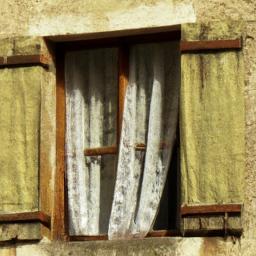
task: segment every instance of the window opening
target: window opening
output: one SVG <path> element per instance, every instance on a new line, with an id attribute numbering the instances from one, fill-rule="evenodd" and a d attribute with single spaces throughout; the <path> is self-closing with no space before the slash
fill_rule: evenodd
<path id="1" fill-rule="evenodd" d="M 166 165 L 170 160 L 164 152 L 170 143 L 165 137 L 164 132 L 173 121 L 168 112 L 171 111 L 168 92 L 169 85 L 179 85 L 175 90 L 179 90 L 180 78 L 180 60 L 179 41 L 168 42 L 170 35 L 160 34 L 159 38 L 151 35 L 141 36 L 134 36 L 118 39 L 109 39 L 104 46 L 104 40 L 98 44 L 99 40 L 95 40 L 96 44 L 91 41 L 74 43 L 65 43 L 61 45 L 61 52 L 65 54 L 66 110 L 66 173 L 66 186 L 67 193 L 65 219 L 70 225 L 64 230 L 68 230 L 67 236 L 100 236 L 108 234 L 109 220 L 111 215 L 112 201 L 116 179 L 116 169 L 119 143 L 122 120 L 124 95 L 122 93 L 129 83 L 133 82 L 141 85 L 135 98 L 137 112 L 135 122 L 136 126 L 134 147 L 135 151 L 135 158 L 138 164 L 140 180 L 137 191 L 137 197 L 135 220 L 140 202 L 141 187 L 143 182 L 142 173 L 145 166 L 145 153 L 147 149 L 148 124 L 150 113 L 152 87 L 154 68 L 162 70 L 163 65 L 167 66 L 161 78 L 169 82 L 168 86 L 161 91 L 163 103 L 170 106 L 162 109 L 163 120 L 162 124 L 156 126 L 156 130 L 162 127 L 162 131 L 157 132 L 160 137 L 159 148 L 163 155 L 159 159 L 164 160 Z M 179 188 L 177 184 L 179 168 L 178 163 L 178 150 L 177 146 L 173 152 L 167 180 L 158 213 L 155 217 L 155 221 L 152 225 L 152 230 L 171 229 L 177 229 L 179 220 L 178 207 L 178 201 L 177 197 Z M 153 55 L 155 59 L 161 59 L 157 68 L 154 66 Z M 131 64 L 132 54 L 135 58 L 134 61 L 135 65 Z M 176 54 L 175 58 L 168 58 L 172 54 Z M 87 169 L 87 174 L 80 171 Z M 157 48 L 162 48 L 159 53 Z M 155 43 L 149 41 L 160 41 Z M 176 35 L 174 39 L 180 37 Z M 155 53 L 150 55 L 150 51 Z"/>

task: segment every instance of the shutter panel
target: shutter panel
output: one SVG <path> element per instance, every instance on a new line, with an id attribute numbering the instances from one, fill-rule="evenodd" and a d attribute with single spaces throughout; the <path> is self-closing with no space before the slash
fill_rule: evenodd
<path id="1" fill-rule="evenodd" d="M 0 186 L 0 226 L 2 229 L 0 236 L 1 241 L 7 240 L 17 237 L 19 239 L 40 239 L 42 236 L 40 222 L 49 227 L 49 217 L 41 212 L 39 201 L 40 200 L 39 181 L 39 158 L 40 126 L 41 90 L 43 73 L 45 72 L 43 66 L 46 66 L 49 61 L 48 55 L 42 55 L 42 46 L 43 42 L 41 38 L 30 37 L 28 38 L 10 38 L 1 40 L 0 45 L 0 55 L 3 61 L 0 64 L 0 151 L 0 169 L 1 173 Z M 34 223 L 15 223 L 21 220 Z M 14 224 L 2 224 L 7 221 Z"/>
<path id="2" fill-rule="evenodd" d="M 201 218 L 184 219 L 184 232 L 202 228 L 212 230 L 223 229 L 223 214 L 230 212 L 240 212 L 243 201 L 243 180 L 245 161 L 245 131 L 244 94 L 243 53 L 239 45 L 243 34 L 244 26 L 242 22 L 227 21 L 229 22 L 211 22 L 199 24 L 182 24 L 182 33 L 181 52 L 183 49 L 181 60 L 181 118 L 180 123 L 181 135 L 181 182 L 182 186 L 181 195 L 181 215 L 203 213 L 221 214 L 217 221 L 207 219 L 207 224 L 202 224 Z M 228 222 L 232 222 L 230 217 Z"/>

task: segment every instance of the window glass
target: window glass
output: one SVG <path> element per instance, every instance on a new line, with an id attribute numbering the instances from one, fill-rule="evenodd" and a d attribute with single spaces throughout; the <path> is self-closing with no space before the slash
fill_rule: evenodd
<path id="1" fill-rule="evenodd" d="M 106 146 L 115 146 L 117 134 L 118 86 L 118 48 L 110 48 L 106 49 L 95 49 L 91 50 L 67 52 L 65 58 L 66 105 L 66 150 L 68 187 L 69 235 L 95 235 L 106 234 L 113 194 L 114 185 L 115 155 L 105 155 L 85 156 L 84 152 L 86 148 L 98 148 Z"/>

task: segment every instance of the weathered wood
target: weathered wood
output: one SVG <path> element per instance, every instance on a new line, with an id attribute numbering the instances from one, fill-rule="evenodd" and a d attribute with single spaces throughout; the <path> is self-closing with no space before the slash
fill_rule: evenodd
<path id="1" fill-rule="evenodd" d="M 0 214 L 0 223 L 5 222 L 14 222 L 12 223 L 19 222 L 35 221 L 39 221 L 43 224 L 48 227 L 50 227 L 51 223 L 51 218 L 44 213 L 40 211 L 36 211 L 38 212 L 28 212 L 22 213 L 4 214 Z"/>
<path id="2" fill-rule="evenodd" d="M 3 104 L 0 105 L 0 163 L 1 167 L 0 190 L 0 213 L 4 213 L 29 212 L 38 211 L 39 203 L 39 183 L 39 166 L 40 112 L 40 98 L 42 67 L 22 67 L 15 69 L 0 69 L 0 100 Z"/>
<path id="3" fill-rule="evenodd" d="M 0 57 L 0 66 L 8 66 L 15 65 L 34 64 L 40 64 L 44 66 L 48 66 L 50 61 L 52 58 L 52 56 L 50 55 L 41 54 L 37 55 L 26 55 L 8 56 L 7 58 L 7 62 L 5 63 L 4 64 L 3 57 Z"/>
<path id="4" fill-rule="evenodd" d="M 54 214 L 53 223 L 53 231 L 52 235 L 54 239 L 61 239 L 68 231 L 67 229 L 68 225 L 67 212 L 64 207 L 64 197 L 65 193 L 64 186 L 64 179 L 65 157 L 65 124 L 66 126 L 65 117 L 66 104 L 65 101 L 65 71 L 64 56 L 64 52 L 57 51 L 57 63 L 56 77 L 57 81 L 56 94 L 57 99 L 56 100 L 56 155 L 57 161 L 55 182 L 56 182 L 55 192 L 54 209 L 53 216 Z"/>
<path id="5" fill-rule="evenodd" d="M 180 48 L 181 52 L 193 51 L 204 50 L 212 50 L 231 49 L 240 49 L 241 47 L 241 41 L 240 39 L 237 39 L 233 40 L 225 40 L 205 41 L 194 41 L 184 42 L 180 42 Z"/>
<path id="6" fill-rule="evenodd" d="M 27 240 L 25 241 L 34 240 L 39 240 L 43 238 L 42 229 L 45 227 L 47 230 L 48 228 L 44 226 L 38 221 L 36 221 L 32 220 L 34 221 L 29 221 L 23 222 L 19 221 L 15 222 L 8 222 L 4 223 L 4 222 L 0 223 L 0 241 L 11 241 L 15 242 L 22 241 Z"/>
<path id="7" fill-rule="evenodd" d="M 181 215 L 196 214 L 217 213 L 223 213 L 228 212 L 228 213 L 232 212 L 236 212 L 237 213 L 241 212 L 241 204 L 224 204 L 222 205 L 207 205 L 193 206 L 189 206 L 185 205 L 181 207 Z"/>
<path id="8" fill-rule="evenodd" d="M 244 93 L 244 63 L 242 51 L 215 51 L 217 52 L 199 53 L 192 52 L 181 56 L 181 67 L 182 72 L 181 81 L 180 121 L 181 159 L 181 204 L 190 206 L 201 205 L 234 204 L 243 204 L 244 198 L 245 138 L 245 129 L 244 120 L 245 116 Z M 199 40 L 211 40 L 224 38 L 228 40 L 237 38 L 241 36 L 243 25 L 239 26 L 239 22 L 228 22 L 215 22 L 199 23 L 188 25 L 185 24 L 182 32 L 184 41 Z"/>
<path id="9" fill-rule="evenodd" d="M 110 154 L 116 154 L 117 152 L 117 147 L 115 146 L 109 146 L 111 147 L 107 147 L 91 148 L 85 149 L 84 154 L 86 156 L 101 155 Z"/>
<path id="10" fill-rule="evenodd" d="M 194 216 L 183 216 L 181 224 L 181 229 L 184 236 L 200 236 L 198 237 L 207 236 L 222 236 L 233 235 L 240 236 L 243 231 L 241 222 L 241 218 L 240 214 L 236 213 L 216 213 L 212 214 L 208 214 L 200 215 L 202 217 Z"/>
<path id="11" fill-rule="evenodd" d="M 54 60 L 50 60 L 48 70 L 42 68 L 41 85 L 41 100 L 40 141 L 40 187 L 39 191 L 40 193 L 39 200 L 40 210 L 50 216 L 52 215 L 54 204 L 54 188 L 55 186 L 54 179 L 56 171 L 56 114 L 52 116 L 52 113 L 56 113 L 56 66 Z M 55 57 L 55 47 L 54 43 L 47 40 L 43 40 L 42 51 Z M 51 230 L 42 225 L 42 235 L 47 238 L 51 240 Z"/>

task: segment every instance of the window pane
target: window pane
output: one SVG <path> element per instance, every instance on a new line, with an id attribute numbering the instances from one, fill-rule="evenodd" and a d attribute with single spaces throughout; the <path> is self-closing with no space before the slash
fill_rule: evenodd
<path id="1" fill-rule="evenodd" d="M 78 136 L 84 140 L 84 148 L 93 148 L 107 146 L 116 146 L 117 126 L 118 94 L 118 48 L 110 48 L 108 49 L 101 49 L 70 52 L 66 53 L 65 67 L 66 73 L 66 93 L 72 97 L 68 103 L 67 101 L 67 107 L 72 107 L 72 119 L 71 121 L 72 129 L 80 129 L 80 133 L 84 133 L 83 137 L 79 134 Z M 79 116 L 75 106 L 83 108 L 80 113 L 83 115 Z M 81 127 L 75 127 L 78 117 L 81 123 Z M 78 106 L 77 100 L 81 101 L 81 105 Z"/>
<path id="2" fill-rule="evenodd" d="M 179 96 L 180 82 L 180 56 L 179 41 L 173 41 L 172 42 L 141 44 L 134 45 L 130 47 L 129 63 L 129 83 L 126 94 L 118 163 L 116 184 L 111 216 L 109 234 L 109 239 L 114 239 L 138 237 L 143 238 L 152 227 L 157 214 L 172 155 L 173 146 L 175 141 L 178 122 Z M 171 196 L 175 198 L 176 194 Z M 166 218 L 166 214 L 162 215 Z"/>
<path id="3" fill-rule="evenodd" d="M 137 85 L 136 128 L 136 144 L 146 144 L 146 153 L 145 158 L 141 158 L 140 166 L 144 168 L 139 187 L 139 194 L 136 217 L 135 221 L 143 225 L 147 222 L 143 219 L 150 215 L 154 216 L 154 209 L 158 208 L 152 205 L 159 203 L 157 214 L 155 217 L 156 222 L 155 229 L 173 229 L 176 223 L 177 207 L 177 194 L 178 190 L 174 188 L 177 184 L 177 175 L 178 169 L 173 167 L 169 167 L 173 151 L 172 148 L 175 140 L 178 121 L 178 110 L 180 79 L 180 60 L 179 41 L 172 42 L 145 44 L 139 44 L 132 47 L 131 52 L 134 66 L 130 67 L 130 75 L 131 79 L 135 79 Z M 166 181 L 168 170 L 170 171 L 168 183 Z M 153 146 L 156 142 L 158 147 Z M 148 194 L 151 189 L 151 196 Z M 161 203 L 158 201 L 161 196 Z M 175 217 L 170 220 L 170 216 Z"/>
<path id="4" fill-rule="evenodd" d="M 95 236 L 107 233 L 108 223 L 114 188 L 115 155 L 97 156 L 85 156 L 83 151 L 87 148 L 96 148 L 116 145 L 117 126 L 118 94 L 118 48 L 90 50 L 70 52 L 66 53 L 65 64 L 66 100 L 66 153 L 68 196 L 69 222 L 69 235 L 88 235 Z"/>

